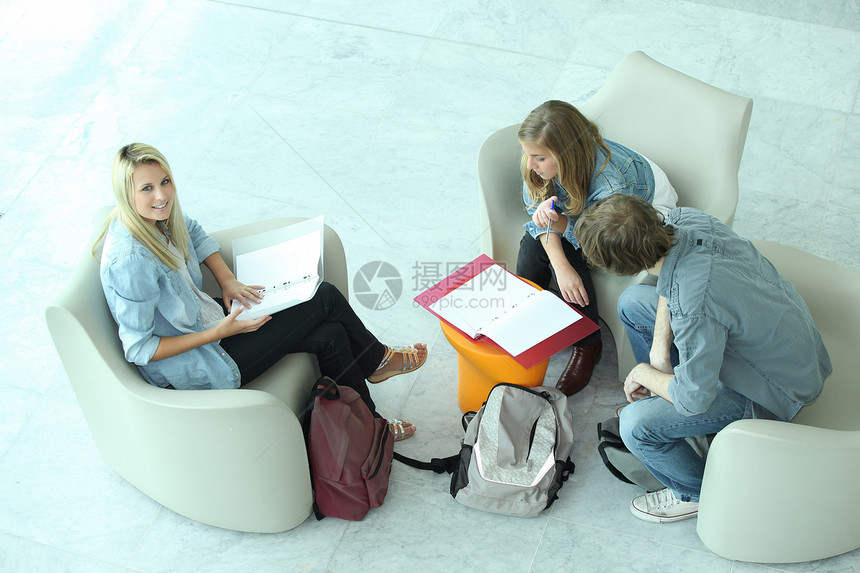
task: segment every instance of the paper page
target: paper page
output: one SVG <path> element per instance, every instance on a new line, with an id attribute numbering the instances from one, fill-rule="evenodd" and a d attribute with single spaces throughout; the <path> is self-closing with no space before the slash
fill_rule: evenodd
<path id="1" fill-rule="evenodd" d="M 236 256 L 235 268 L 237 279 L 245 284 L 261 284 L 267 289 L 277 288 L 318 275 L 318 266 L 321 250 L 321 229 L 305 235 L 280 243 L 242 254 Z"/>
<path id="2" fill-rule="evenodd" d="M 315 293 L 322 280 L 322 268 L 323 217 L 317 217 L 278 229 L 234 240 L 234 268 L 237 279 L 247 285 L 262 285 L 263 301 L 242 312 L 238 320 L 250 320 L 285 309 L 310 299 Z"/>
<path id="3" fill-rule="evenodd" d="M 292 284 L 288 287 L 265 292 L 261 303 L 252 305 L 250 309 L 245 309 L 239 316 L 237 320 L 251 320 L 286 309 L 306 301 L 313 297 L 321 282 L 316 276 L 310 279 Z"/>
<path id="4" fill-rule="evenodd" d="M 498 265 L 491 265 L 480 273 L 427 307 L 474 339 L 481 334 L 483 328 L 538 291 L 532 286 L 509 273 Z"/>
<path id="5" fill-rule="evenodd" d="M 500 317 L 481 332 L 487 336 L 513 356 L 516 356 L 557 333 L 580 319 L 581 315 L 550 291 L 543 290 L 519 304 L 515 311 Z"/>

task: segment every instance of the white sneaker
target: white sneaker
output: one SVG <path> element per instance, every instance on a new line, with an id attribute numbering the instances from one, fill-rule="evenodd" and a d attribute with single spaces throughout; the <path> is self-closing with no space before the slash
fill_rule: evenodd
<path id="1" fill-rule="evenodd" d="M 698 512 L 698 502 L 686 502 L 679 500 L 669 488 L 639 496 L 632 501 L 630 508 L 633 515 L 643 520 L 656 523 L 667 523 L 696 517 Z"/>

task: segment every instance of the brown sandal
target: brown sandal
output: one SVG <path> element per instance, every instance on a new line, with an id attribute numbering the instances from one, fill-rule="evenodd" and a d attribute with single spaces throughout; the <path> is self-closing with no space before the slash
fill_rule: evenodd
<path id="1" fill-rule="evenodd" d="M 384 356 L 376 371 L 372 375 L 367 378 L 368 382 L 375 384 L 382 382 L 394 376 L 411 372 L 421 367 L 426 361 L 428 354 L 425 347 L 424 359 L 422 361 L 419 356 L 419 350 L 411 345 L 407 347 L 386 347 Z M 395 368 L 387 371 L 381 372 L 389 363 L 396 354 L 401 354 L 402 365 L 399 370 Z"/>

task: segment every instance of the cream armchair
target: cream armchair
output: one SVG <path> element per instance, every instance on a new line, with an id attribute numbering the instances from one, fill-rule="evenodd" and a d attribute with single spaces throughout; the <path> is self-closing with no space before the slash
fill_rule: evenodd
<path id="1" fill-rule="evenodd" d="M 860 293 L 860 274 L 796 249 L 771 242 L 755 242 L 756 246 L 797 289 L 807 304 L 830 355 L 834 367 L 817 402 L 803 408 L 792 423 L 762 420 L 738 420 L 717 434 L 708 453 L 696 530 L 705 545 L 717 554 L 732 560 L 777 563 L 817 560 L 860 548 L 860 491 L 857 484 L 860 473 Z"/>
<path id="2" fill-rule="evenodd" d="M 680 205 L 699 208 L 730 224 L 734 217 L 738 194 L 737 174 L 744 146 L 752 108 L 751 99 L 728 93 L 660 64 L 641 52 L 633 52 L 622 60 L 592 99 L 578 107 L 583 114 L 599 125 L 605 137 L 630 147 L 656 162 L 666 173 L 678 193 Z M 478 154 L 479 201 L 482 251 L 514 271 L 523 224 L 528 220 L 521 198 L 523 180 L 519 170 L 521 149 L 517 139 L 518 123 L 489 135 Z M 620 380 L 636 364 L 626 333 L 617 314 L 617 299 L 628 286 L 647 279 L 645 272 L 636 277 L 618 277 L 596 269 L 593 276 L 598 297 L 599 314 L 610 330 L 616 343 Z"/>
<path id="3" fill-rule="evenodd" d="M 49 331 L 103 459 L 120 475 L 160 504 L 191 519 L 223 528 L 251 532 L 281 532 L 301 524 L 312 512 L 312 494 L 307 456 L 300 420 L 310 388 L 319 375 L 316 359 L 308 354 L 291 354 L 241 390 L 182 391 L 157 388 L 146 383 L 135 366 L 125 360 L 115 324 L 103 296 L 99 276 L 99 263 L 91 259 L 87 245 L 63 291 L 45 311 Z M 347 294 L 346 261 L 341 241 L 333 230 L 326 227 L 324 237 L 325 278 Z M 279 218 L 210 233 L 221 244 L 223 257 L 232 266 L 231 239 L 298 222 L 300 218 Z M 204 266 L 204 290 L 214 295 L 221 295 L 214 280 Z M 105 208 L 96 217 L 99 229 L 110 209 Z"/>

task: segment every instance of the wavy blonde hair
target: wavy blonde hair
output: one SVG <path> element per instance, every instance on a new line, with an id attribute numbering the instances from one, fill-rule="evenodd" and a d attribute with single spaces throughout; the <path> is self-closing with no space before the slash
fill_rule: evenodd
<path id="1" fill-rule="evenodd" d="M 597 125 L 590 121 L 575 107 L 567 102 L 551 100 L 542 104 L 531 112 L 523 122 L 518 132 L 519 141 L 540 146 L 548 150 L 557 168 L 557 177 L 561 185 L 568 193 L 569 199 L 564 208 L 564 214 L 573 217 L 578 216 L 584 207 L 593 173 L 598 147 L 603 150 L 607 158 L 597 171 L 602 170 L 609 161 L 610 151 L 602 139 Z M 533 206 L 545 200 L 552 195 L 551 181 L 546 181 L 528 168 L 528 156 L 524 152 L 521 157 L 521 171 Z"/>
<path id="2" fill-rule="evenodd" d="M 163 263 L 173 269 L 178 269 L 180 264 L 171 253 L 159 229 L 143 218 L 137 211 L 134 205 L 134 196 L 135 192 L 132 177 L 138 166 L 149 163 L 156 163 L 164 169 L 176 188 L 171 169 L 165 157 L 154 147 L 141 143 L 132 143 L 121 148 L 115 156 L 112 173 L 113 187 L 118 204 L 109 215 L 102 231 L 93 246 L 91 252 L 94 258 L 99 245 L 102 241 L 111 222 L 116 219 L 128 229 L 132 236 L 143 244 Z M 190 258 L 188 247 L 190 240 L 177 195 L 175 191 L 170 214 L 166 220 L 173 241 L 186 262 Z"/>

